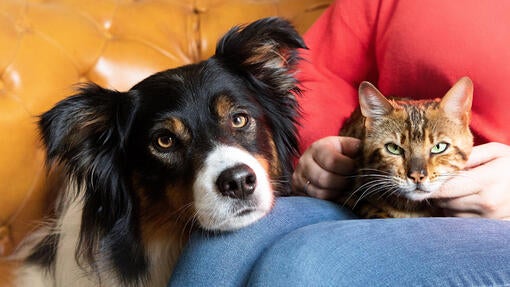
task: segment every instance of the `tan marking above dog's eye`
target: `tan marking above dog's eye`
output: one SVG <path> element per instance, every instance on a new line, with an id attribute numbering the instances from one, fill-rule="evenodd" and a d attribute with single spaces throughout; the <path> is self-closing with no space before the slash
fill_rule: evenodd
<path id="1" fill-rule="evenodd" d="M 237 129 L 245 127 L 248 124 L 249 120 L 248 115 L 247 115 L 243 113 L 238 113 L 233 115 L 231 121 L 232 127 Z"/>

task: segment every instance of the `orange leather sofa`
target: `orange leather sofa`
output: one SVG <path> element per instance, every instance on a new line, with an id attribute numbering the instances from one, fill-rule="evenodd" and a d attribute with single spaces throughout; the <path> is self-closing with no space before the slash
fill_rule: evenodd
<path id="1" fill-rule="evenodd" d="M 121 90 L 126 90 L 145 77 L 157 71 L 195 62 L 208 58 L 213 53 L 217 39 L 234 25 L 246 23 L 267 16 L 281 16 L 290 20 L 302 34 L 333 0 L 117 0 L 1 0 L 0 5 L 0 284 L 8 285 L 5 259 L 20 241 L 48 213 L 54 185 L 44 165 L 44 154 L 36 127 L 38 116 L 60 100 L 73 92 L 73 86 L 80 82 L 93 81 L 105 87 Z"/>

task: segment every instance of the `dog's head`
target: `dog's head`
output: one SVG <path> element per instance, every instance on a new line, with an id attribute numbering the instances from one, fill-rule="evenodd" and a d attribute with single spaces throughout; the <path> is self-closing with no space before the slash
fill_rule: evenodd
<path id="1" fill-rule="evenodd" d="M 94 247 L 99 246 L 115 250 L 114 260 L 143 258 L 142 251 L 133 244 L 159 233 L 169 233 L 168 228 L 181 221 L 181 227 L 196 219 L 202 228 L 213 230 L 231 230 L 245 226 L 259 219 L 271 209 L 274 193 L 288 193 L 292 159 L 297 147 L 295 120 L 297 113 L 297 103 L 294 96 L 299 93 L 294 76 L 294 68 L 299 58 L 297 48 L 305 48 L 302 39 L 288 22 L 278 18 L 266 18 L 245 26 L 233 28 L 218 42 L 215 55 L 206 61 L 161 72 L 148 77 L 126 92 L 113 91 L 90 84 L 79 89 L 78 93 L 64 100 L 42 116 L 40 126 L 49 161 L 62 163 L 68 174 L 80 187 L 84 201 L 79 251 L 92 260 Z"/>

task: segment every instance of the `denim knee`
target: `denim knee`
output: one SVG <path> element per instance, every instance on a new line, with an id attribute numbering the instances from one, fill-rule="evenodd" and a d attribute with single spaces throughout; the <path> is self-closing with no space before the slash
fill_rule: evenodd
<path id="1" fill-rule="evenodd" d="M 422 218 L 416 219 L 364 220 L 349 220 L 319 223 L 298 229 L 288 234 L 270 247 L 258 260 L 251 274 L 249 286 L 328 286 L 502 286 L 510 282 L 510 246 L 507 239 L 510 234 L 510 225 L 506 222 L 486 220 L 470 220 L 439 218 Z M 484 239 L 480 239 L 480 230 L 486 235 Z"/>

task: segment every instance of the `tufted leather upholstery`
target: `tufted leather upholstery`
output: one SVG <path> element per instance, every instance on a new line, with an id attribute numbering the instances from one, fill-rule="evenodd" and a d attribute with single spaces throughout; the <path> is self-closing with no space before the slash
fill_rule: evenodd
<path id="1" fill-rule="evenodd" d="M 8 254 L 19 241 L 48 210 L 49 191 L 52 185 L 44 166 L 44 155 L 36 128 L 37 116 L 74 91 L 72 86 L 79 82 L 92 81 L 109 88 L 126 91 L 136 82 L 157 71 L 205 59 L 213 53 L 216 40 L 232 26 L 272 15 L 282 16 L 292 21 L 300 32 L 304 32 L 332 0 L 155 0 L 151 1 L 119 0 L 1 0 L 0 5 L 0 256 Z M 0 283 L 4 279 L 0 267 Z"/>

